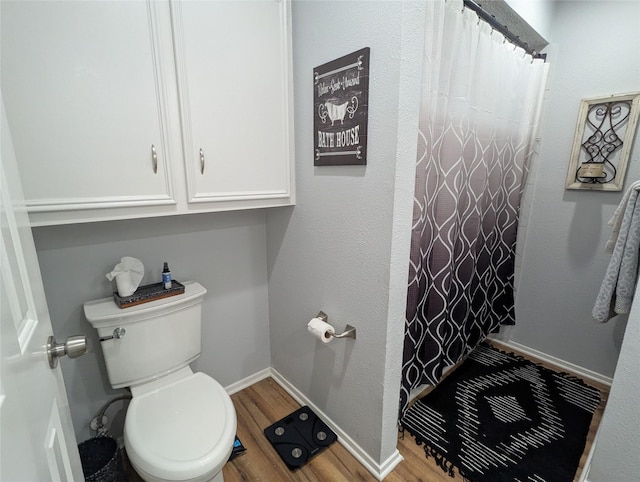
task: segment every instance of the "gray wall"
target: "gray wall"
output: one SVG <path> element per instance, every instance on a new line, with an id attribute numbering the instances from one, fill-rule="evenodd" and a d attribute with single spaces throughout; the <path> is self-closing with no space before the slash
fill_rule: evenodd
<path id="1" fill-rule="evenodd" d="M 163 261 L 168 261 L 174 278 L 179 281 L 194 279 L 208 289 L 203 306 L 202 356 L 194 365 L 194 369 L 207 373 L 226 386 L 270 366 L 265 218 L 263 211 L 221 213 L 35 228 L 34 236 L 55 335 L 60 340 L 74 334 L 88 334 L 92 352 L 76 360 L 62 359 L 61 363 L 77 438 L 81 441 L 89 437 L 89 421 L 106 401 L 123 391 L 115 391 L 110 388 L 96 333 L 84 318 L 82 306 L 85 301 L 110 296 L 113 284 L 104 277 L 123 256 L 132 256 L 141 260 L 145 266 L 144 284 L 159 282 Z M 119 411 L 117 405 L 109 410 L 109 415 L 114 415 Z M 119 435 L 122 426 L 114 426 L 113 435 Z"/>
<path id="2" fill-rule="evenodd" d="M 556 0 L 538 0 L 534 2 L 527 0 L 505 0 L 505 2 L 537 32 L 541 36 L 548 40 L 551 35 L 550 31 Z"/>
<path id="3" fill-rule="evenodd" d="M 396 445 L 396 425 L 411 216 L 417 133 L 418 69 L 421 62 L 422 28 L 420 4 L 405 5 L 401 2 L 324 1 L 320 2 L 293 2 L 294 83 L 295 89 L 297 200 L 296 208 L 269 210 L 267 218 L 272 365 L 343 429 L 377 462 L 382 463 L 392 455 Z M 314 67 L 366 46 L 371 48 L 368 155 L 367 166 L 313 167 L 313 124 L 312 72 Z M 307 334 L 306 323 L 320 310 L 324 310 L 339 331 L 349 322 L 358 329 L 358 341 L 340 340 L 324 345 Z"/>
<path id="4" fill-rule="evenodd" d="M 297 180 L 298 206 L 261 211 L 209 214 L 33 229 L 56 337 L 62 339 L 77 332 L 89 334 L 95 351 L 79 360 L 61 360 L 78 440 L 88 437 L 88 422 L 104 402 L 117 393 L 110 389 L 95 334 L 82 315 L 83 302 L 111 294 L 111 287 L 104 276 L 125 254 L 141 259 L 148 271 L 145 283 L 157 281 L 165 259 L 178 280 L 196 279 L 209 290 L 204 306 L 203 354 L 196 367 L 228 385 L 272 365 L 336 422 L 376 461 L 384 462 L 395 449 L 395 431 L 413 187 L 423 12 L 418 2 L 293 2 Z M 517 307 L 518 324 L 512 331 L 512 340 L 609 376 L 613 373 L 626 320 L 596 326 L 589 314 L 609 258 L 602 250 L 609 233 L 606 224 L 622 193 L 579 193 L 563 190 L 579 101 L 583 97 L 637 90 L 640 78 L 637 61 L 639 4 L 635 2 L 563 2 L 558 4 L 552 38 L 551 72 L 537 180 L 530 195 L 532 206 L 525 235 Z M 371 68 L 368 166 L 312 167 L 312 68 L 365 46 L 371 47 Z M 306 322 L 322 308 L 339 330 L 348 322 L 358 327 L 358 339 L 323 345 L 306 334 Z M 626 182 L 640 178 L 637 142 Z M 592 33 L 601 25 L 614 25 L 603 42 Z"/>
<path id="5" fill-rule="evenodd" d="M 637 454 L 640 447 L 640 418 L 638 414 L 638 400 L 640 400 L 640 378 L 637 371 L 640 366 L 640 296 L 638 288 L 635 295 L 636 301 L 632 307 L 627 328 L 606 409 L 600 428 L 588 478 L 592 482 L 606 482 L 612 480 L 619 482 L 637 482 L 640 474 L 640 459 Z"/>
<path id="6" fill-rule="evenodd" d="M 551 68 L 542 129 L 542 141 L 534 185 L 530 185 L 531 210 L 526 226 L 519 279 L 516 311 L 517 323 L 510 334 L 514 341 L 607 376 L 613 376 L 627 317 L 619 317 L 604 325 L 596 324 L 591 317 L 592 308 L 610 258 L 604 251 L 605 242 L 611 232 L 607 224 L 623 193 L 581 192 L 565 190 L 564 186 L 580 100 L 589 97 L 636 91 L 640 88 L 640 63 L 637 56 L 640 43 L 640 2 L 595 1 L 591 2 L 555 2 L 555 14 L 551 29 L 549 59 Z M 636 142 L 627 173 L 625 187 L 640 177 L 640 142 Z"/>

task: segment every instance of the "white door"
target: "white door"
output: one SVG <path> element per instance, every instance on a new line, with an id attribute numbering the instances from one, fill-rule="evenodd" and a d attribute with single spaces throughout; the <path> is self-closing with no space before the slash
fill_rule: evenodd
<path id="1" fill-rule="evenodd" d="M 0 208 L 0 227 L 2 235 L 0 239 L 0 365 L 0 480 L 9 482 L 62 481 L 83 480 L 83 476 L 63 379 L 60 367 L 50 369 L 46 347 L 52 328 L 30 225 L 22 196 L 22 189 L 3 104 L 1 101 Z"/>

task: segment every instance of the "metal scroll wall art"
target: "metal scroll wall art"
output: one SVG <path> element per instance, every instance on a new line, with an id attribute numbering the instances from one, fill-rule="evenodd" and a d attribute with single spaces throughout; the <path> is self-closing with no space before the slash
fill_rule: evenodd
<path id="1" fill-rule="evenodd" d="M 566 189 L 618 191 L 622 190 L 627 165 L 640 111 L 640 93 L 633 93 L 582 100 L 576 130 L 566 185 Z"/>

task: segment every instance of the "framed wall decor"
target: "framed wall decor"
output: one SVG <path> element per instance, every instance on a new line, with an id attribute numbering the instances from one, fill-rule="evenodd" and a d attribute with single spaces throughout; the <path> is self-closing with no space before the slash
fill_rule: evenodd
<path id="1" fill-rule="evenodd" d="M 566 189 L 587 190 L 616 191 L 622 190 L 629 157 L 637 126 L 640 109 L 640 92 L 587 99 L 583 99 L 581 102 L 566 183 Z"/>
<path id="2" fill-rule="evenodd" d="M 369 82 L 369 65 L 370 49 L 367 47 L 314 68 L 314 166 L 339 165 L 366 165 L 367 155 L 368 100 Z"/>

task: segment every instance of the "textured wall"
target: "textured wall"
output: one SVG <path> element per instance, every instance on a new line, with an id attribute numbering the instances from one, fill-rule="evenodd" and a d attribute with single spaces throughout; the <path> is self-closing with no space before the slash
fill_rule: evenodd
<path id="1" fill-rule="evenodd" d="M 104 277 L 123 256 L 132 256 L 141 260 L 145 266 L 143 284 L 159 282 L 163 261 L 168 261 L 175 280 L 196 280 L 208 290 L 203 306 L 202 356 L 194 365 L 195 369 L 209 374 L 226 386 L 270 366 L 265 220 L 263 211 L 244 212 L 209 214 L 36 228 L 34 236 L 55 335 L 60 341 L 73 334 L 87 334 L 90 342 L 90 353 L 75 360 L 63 358 L 61 362 L 77 438 L 80 442 L 89 436 L 88 423 L 106 401 L 121 393 L 110 388 L 96 332 L 84 317 L 82 306 L 85 301 L 109 296 L 112 291 L 111 283 Z M 117 406 L 110 409 L 109 415 L 116 415 Z M 113 427 L 116 435 L 122 427 Z"/>
<path id="2" fill-rule="evenodd" d="M 504 1 L 538 33 L 547 40 L 551 34 L 550 28 L 556 1 L 554 0 L 538 0 L 534 2 L 527 0 L 506 0 Z"/>
<path id="3" fill-rule="evenodd" d="M 399 195 L 404 206 L 411 206 L 413 182 L 409 173 L 415 162 L 417 116 L 404 118 L 400 88 L 402 74 L 401 33 L 413 39 L 413 45 L 421 46 L 422 36 L 420 28 L 402 30 L 403 2 L 324 1 L 320 2 L 293 2 L 294 83 L 295 87 L 297 207 L 269 211 L 267 218 L 272 365 L 340 426 L 376 461 L 384 462 L 395 449 L 397 404 L 404 307 L 397 300 L 405 297 L 408 255 L 391 265 L 392 238 L 397 235 L 397 244 L 408 253 L 410 216 L 404 217 L 400 226 L 394 229 L 394 203 L 397 163 L 406 165 L 399 177 L 408 181 Z M 312 73 L 314 67 L 366 46 L 371 48 L 369 111 L 368 166 L 313 167 L 313 126 Z M 357 327 L 358 341 L 339 340 L 325 346 L 306 334 L 306 322 L 322 308 L 339 330 L 348 322 Z M 403 101 L 412 96 L 419 84 L 413 77 L 402 94 Z M 401 116 L 406 129 L 398 131 Z"/>
<path id="4" fill-rule="evenodd" d="M 203 355 L 196 366 L 227 386 L 272 364 L 355 439 L 376 460 L 383 462 L 394 450 L 408 248 L 417 119 L 415 112 L 419 75 L 416 70 L 422 43 L 420 2 L 315 1 L 293 3 L 297 180 L 298 206 L 268 210 L 266 235 L 264 212 L 224 213 L 34 229 L 34 234 L 56 336 L 61 339 L 76 333 L 87 333 L 94 344 L 94 352 L 76 360 L 61 360 L 79 441 L 88 436 L 88 421 L 113 393 L 110 388 L 95 335 L 81 313 L 83 301 L 109 295 L 110 288 L 103 276 L 124 254 L 141 258 L 150 273 L 144 282 L 153 282 L 167 259 L 177 279 L 195 279 L 209 289 L 204 308 Z M 537 178 L 531 197 L 532 209 L 527 225 L 518 298 L 518 324 L 511 332 L 515 341 L 607 375 L 612 375 L 626 320 L 597 325 L 590 321 L 590 312 L 609 258 L 602 251 L 608 232 L 606 224 L 622 193 L 579 193 L 563 190 L 579 101 L 583 97 L 638 90 L 640 72 L 637 60 L 639 3 L 625 2 L 559 2 L 552 37 L 551 73 Z M 312 167 L 312 67 L 366 46 L 371 47 L 371 67 L 368 166 Z M 348 322 L 358 327 L 358 340 L 321 345 L 306 334 L 306 322 L 322 308 L 340 330 Z M 640 178 L 637 141 L 626 182 Z M 593 33 L 598 25 L 615 25 L 603 42 Z"/>
<path id="5" fill-rule="evenodd" d="M 636 301 L 632 307 L 612 387 L 603 419 L 598 434 L 598 438 L 588 478 L 592 482 L 604 482 L 612 480 L 619 482 L 637 482 L 640 474 L 640 459 L 637 454 L 640 447 L 640 417 L 638 411 L 638 400 L 640 400 L 640 379 L 638 375 L 640 363 L 640 295 L 636 289 Z"/>
<path id="6" fill-rule="evenodd" d="M 531 211 L 526 227 L 516 306 L 517 323 L 510 334 L 512 340 L 604 375 L 613 376 L 627 317 L 619 317 L 604 325 L 597 324 L 591 320 L 591 311 L 610 257 L 602 251 L 610 232 L 607 223 L 623 193 L 581 192 L 565 190 L 564 186 L 580 100 L 584 98 L 638 90 L 640 83 L 640 63 L 638 59 L 640 4 L 636 2 L 557 2 L 549 49 L 550 75 L 542 128 L 542 141 L 531 199 Z M 627 173 L 625 187 L 640 177 L 640 143 L 636 141 Z M 616 25 L 606 31 L 606 38 L 596 35 L 602 25 Z"/>

